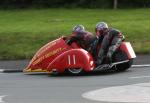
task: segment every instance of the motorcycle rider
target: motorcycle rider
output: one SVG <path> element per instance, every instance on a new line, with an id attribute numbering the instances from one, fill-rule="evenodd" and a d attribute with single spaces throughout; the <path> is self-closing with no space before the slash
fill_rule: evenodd
<path id="1" fill-rule="evenodd" d="M 95 30 L 96 31 L 96 35 L 97 39 L 95 40 L 94 45 L 97 48 L 101 43 L 101 49 L 98 50 L 96 60 L 96 65 L 98 65 L 102 64 L 105 57 L 106 57 L 106 59 L 109 65 L 112 61 L 112 56 L 113 54 L 120 45 L 121 43 L 124 39 L 124 37 L 120 31 L 116 29 L 112 28 L 108 28 L 108 27 L 107 23 L 103 22 L 98 22 L 100 23 L 97 23 Z M 96 51 L 95 49 L 94 51 Z"/>
<path id="2" fill-rule="evenodd" d="M 77 25 L 73 27 L 73 30 L 71 35 L 67 40 L 67 44 L 71 45 L 72 42 L 76 42 L 80 47 L 88 51 L 90 51 L 90 46 L 92 42 L 93 44 L 93 40 L 94 41 L 96 37 L 91 33 L 87 31 L 85 31 L 85 27 L 82 25 Z"/>

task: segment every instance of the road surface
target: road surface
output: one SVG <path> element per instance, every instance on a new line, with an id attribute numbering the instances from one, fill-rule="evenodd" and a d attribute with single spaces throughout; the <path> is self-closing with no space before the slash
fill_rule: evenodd
<path id="1" fill-rule="evenodd" d="M 139 68 L 131 68 L 128 70 L 124 72 L 116 73 L 104 73 L 106 74 L 98 73 L 92 73 L 87 75 L 77 76 L 51 76 L 47 74 L 33 74 L 13 73 L 0 73 L 0 103 L 113 103 L 111 102 L 119 103 L 123 102 L 130 103 L 134 102 L 137 103 L 150 103 L 150 89 L 149 91 L 150 83 L 150 67 L 141 67 Z M 3 61 L 3 64 L 1 61 L 1 67 L 5 68 L 7 69 L 8 67 L 13 68 L 19 67 L 20 69 L 20 64 L 21 64 L 26 65 L 20 61 Z M 7 68 L 3 65 L 5 65 L 10 62 L 11 62 L 15 64 L 10 67 L 11 63 L 9 64 Z M 149 60 L 147 57 L 146 64 L 148 64 Z M 141 60 L 140 58 L 140 60 L 136 60 L 135 64 Z M 23 62 L 27 63 L 29 61 L 27 60 Z M 20 63 L 16 64 L 14 63 L 20 62 Z M 143 60 L 146 58 L 142 59 Z"/>

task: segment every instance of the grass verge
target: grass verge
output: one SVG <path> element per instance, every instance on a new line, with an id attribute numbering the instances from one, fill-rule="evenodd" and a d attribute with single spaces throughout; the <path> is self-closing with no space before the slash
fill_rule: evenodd
<path id="1" fill-rule="evenodd" d="M 63 35 L 67 36 L 71 33 L 72 29 L 73 26 L 77 24 L 81 24 L 85 25 L 86 29 L 94 33 L 94 29 L 97 22 L 102 21 L 104 21 L 108 23 L 110 27 L 113 27 L 118 29 L 122 31 L 126 38 L 126 41 L 130 41 L 135 49 L 136 53 L 146 53 L 146 54 L 150 53 L 150 19 L 150 9 L 135 9 L 113 10 L 91 9 L 44 9 L 38 10 L 31 9 L 27 10 L 0 10 L 0 59 L 27 59 L 31 58 L 36 51 L 43 45 L 48 42 Z"/>

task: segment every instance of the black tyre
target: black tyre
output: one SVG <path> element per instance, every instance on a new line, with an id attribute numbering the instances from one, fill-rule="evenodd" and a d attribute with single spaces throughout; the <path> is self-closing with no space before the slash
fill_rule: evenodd
<path id="1" fill-rule="evenodd" d="M 121 61 L 128 60 L 127 54 L 124 52 L 119 50 L 119 51 L 116 52 L 113 56 L 113 62 L 117 62 Z M 128 69 L 132 66 L 133 62 L 133 59 L 130 59 L 128 62 L 116 65 L 117 66 L 113 68 L 117 69 L 115 70 L 119 72 L 121 71 L 124 71 Z"/>
<path id="2" fill-rule="evenodd" d="M 79 75 L 83 73 L 83 69 L 81 68 L 71 68 L 67 69 L 67 72 L 72 75 Z"/>

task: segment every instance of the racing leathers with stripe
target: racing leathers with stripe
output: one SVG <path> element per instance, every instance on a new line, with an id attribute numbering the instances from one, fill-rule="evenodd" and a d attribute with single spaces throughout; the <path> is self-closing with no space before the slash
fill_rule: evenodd
<path id="1" fill-rule="evenodd" d="M 121 43 L 124 39 L 124 37 L 120 31 L 116 29 L 110 28 L 112 29 L 108 29 L 107 32 L 104 33 L 99 36 L 95 41 L 94 46 L 97 47 L 99 46 L 97 45 L 101 45 L 101 47 L 98 51 L 97 49 L 97 53 L 95 53 L 94 52 L 94 57 L 96 57 L 96 64 L 98 65 L 102 64 L 102 63 L 104 59 L 104 57 L 106 57 L 108 61 L 108 63 L 111 63 L 112 56 L 113 54 L 120 45 Z M 95 54 L 97 54 L 97 56 L 95 56 Z M 95 49 L 94 51 L 96 51 Z"/>

